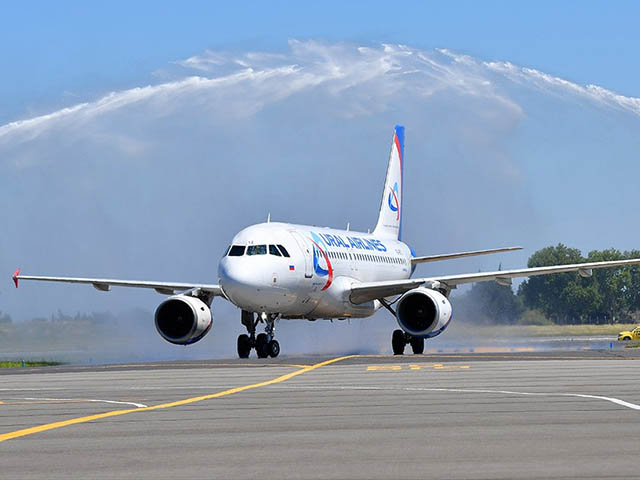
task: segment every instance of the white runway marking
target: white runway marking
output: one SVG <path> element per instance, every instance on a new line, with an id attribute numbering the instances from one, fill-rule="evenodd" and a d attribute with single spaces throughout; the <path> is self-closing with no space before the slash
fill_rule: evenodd
<path id="1" fill-rule="evenodd" d="M 640 405 L 628 402 L 612 397 L 585 394 L 569 393 L 526 392 L 522 392 L 505 390 L 466 389 L 429 388 L 407 387 L 402 390 L 413 391 L 438 391 L 464 393 L 478 393 L 501 394 L 513 395 L 532 396 L 558 396 L 584 398 L 601 400 L 606 401 L 635 410 L 640 410 Z"/>
<path id="2" fill-rule="evenodd" d="M 629 402 L 613 397 L 585 394 L 554 392 L 525 392 L 506 390 L 474 389 L 438 388 L 408 387 L 388 387 L 366 386 L 294 386 L 278 386 L 273 388 L 320 389 L 325 390 L 335 389 L 340 390 L 391 390 L 414 391 L 439 392 L 472 393 L 498 394 L 528 396 L 554 396 L 571 397 L 593 399 L 605 401 L 631 409 L 636 410 L 640 410 L 640 405 Z"/>
<path id="3" fill-rule="evenodd" d="M 81 399 L 59 398 L 47 398 L 37 397 L 39 398 L 32 397 L 27 398 L 23 398 L 23 400 L 34 401 L 66 401 L 83 402 L 102 403 L 115 404 L 126 405 L 130 405 L 134 406 L 138 408 L 147 408 L 148 406 L 140 403 L 119 401 L 98 399 Z"/>

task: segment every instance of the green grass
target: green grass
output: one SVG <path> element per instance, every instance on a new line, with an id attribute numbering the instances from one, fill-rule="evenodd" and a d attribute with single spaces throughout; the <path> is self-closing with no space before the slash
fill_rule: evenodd
<path id="1" fill-rule="evenodd" d="M 0 368 L 13 368 L 32 367 L 36 367 L 51 366 L 60 365 L 60 362 L 40 361 L 24 361 L 24 366 L 22 360 L 18 361 L 0 361 Z"/>
<path id="2" fill-rule="evenodd" d="M 639 324 L 618 324 L 596 325 L 587 324 L 581 325 L 552 325 L 507 325 L 475 326 L 465 325 L 465 329 L 471 329 L 474 335 L 485 336 L 499 335 L 504 336 L 538 337 L 553 336 L 579 336 L 608 335 L 617 336 L 619 332 L 631 330 Z"/>
<path id="3" fill-rule="evenodd" d="M 528 325 L 521 326 L 529 335 L 536 336 L 555 336 L 572 335 L 576 336 L 599 335 L 617 335 L 619 332 L 635 328 L 638 324 L 623 324 L 595 325 L 585 324 L 583 325 Z"/>

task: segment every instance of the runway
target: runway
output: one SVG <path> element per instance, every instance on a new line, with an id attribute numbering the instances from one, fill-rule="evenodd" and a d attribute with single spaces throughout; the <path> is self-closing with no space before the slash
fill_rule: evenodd
<path id="1" fill-rule="evenodd" d="M 640 424 L 640 387 L 636 381 L 640 358 L 635 352 L 588 352 L 450 354 L 396 357 L 356 356 L 325 358 L 291 358 L 120 365 L 99 367 L 58 367 L 0 372 L 0 470 L 2 478 L 400 478 L 640 478 L 637 441 Z"/>

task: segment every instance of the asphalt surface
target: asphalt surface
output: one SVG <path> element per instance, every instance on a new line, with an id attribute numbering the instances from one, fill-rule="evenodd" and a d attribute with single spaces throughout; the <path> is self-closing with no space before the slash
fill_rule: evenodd
<path id="1" fill-rule="evenodd" d="M 186 362 L 85 367 L 60 367 L 0 371 L 0 478 L 399 478 L 640 478 L 640 385 L 637 380 L 640 358 L 635 352 L 590 352 L 488 353 L 387 357 L 358 357 L 332 361 L 328 358 L 284 358 L 273 360 Z"/>

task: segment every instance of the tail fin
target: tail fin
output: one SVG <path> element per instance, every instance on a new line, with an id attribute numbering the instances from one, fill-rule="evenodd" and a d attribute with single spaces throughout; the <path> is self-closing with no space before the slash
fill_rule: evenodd
<path id="1" fill-rule="evenodd" d="M 401 239 L 402 220 L 403 178 L 404 148 L 404 127 L 397 125 L 395 128 L 391 150 L 378 219 L 376 226 L 373 233 L 379 238 L 390 239 Z"/>

